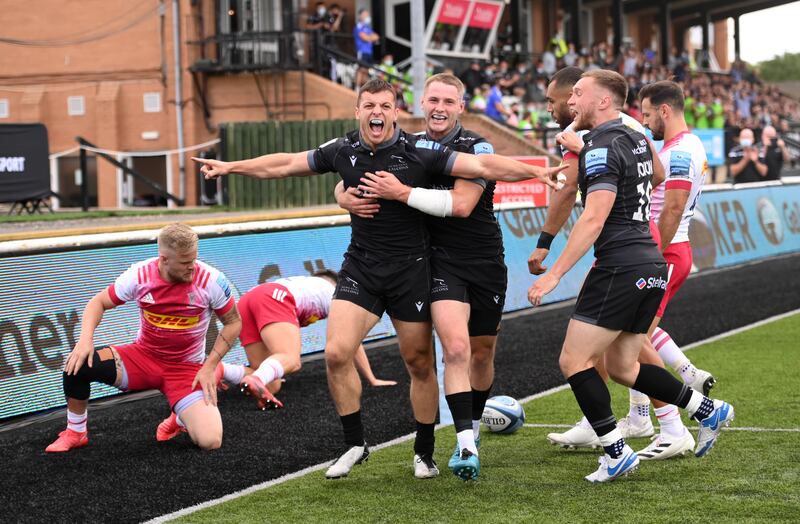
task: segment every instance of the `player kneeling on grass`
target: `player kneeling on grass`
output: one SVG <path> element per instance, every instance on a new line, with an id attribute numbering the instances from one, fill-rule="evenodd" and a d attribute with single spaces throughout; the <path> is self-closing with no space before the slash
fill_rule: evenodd
<path id="1" fill-rule="evenodd" d="M 216 404 L 216 388 L 222 374 L 220 361 L 240 332 L 241 323 L 228 282 L 221 272 L 197 260 L 197 234 L 185 224 L 172 224 L 162 229 L 158 237 L 158 256 L 132 265 L 108 287 L 95 295 L 84 310 L 79 341 L 68 357 L 63 374 L 64 391 L 67 398 L 67 428 L 46 448 L 46 452 L 65 452 L 88 444 L 87 409 L 91 382 L 101 382 L 126 391 L 159 389 L 167 398 L 174 413 L 158 426 L 155 438 L 160 441 L 168 440 L 182 432 L 187 432 L 195 444 L 205 450 L 220 448 L 222 438 L 222 420 Z M 138 338 L 133 344 L 95 347 L 93 340 L 95 331 L 106 311 L 134 299 L 140 308 L 140 326 Z M 212 309 L 224 324 L 209 356 L 205 357 L 205 340 Z"/>
<path id="2" fill-rule="evenodd" d="M 325 269 L 316 272 L 311 276 L 300 276 L 284 278 L 258 285 L 240 297 L 238 305 L 242 318 L 241 342 L 247 355 L 250 367 L 225 363 L 224 379 L 229 382 L 242 385 L 242 390 L 255 397 L 261 409 L 284 407 L 274 396 L 281 388 L 283 376 L 300 371 L 302 342 L 300 329 L 328 316 L 338 275 L 335 271 Z M 356 368 L 371 386 L 394 386 L 396 381 L 377 379 L 372 371 L 363 346 L 359 346 L 355 359 Z"/>

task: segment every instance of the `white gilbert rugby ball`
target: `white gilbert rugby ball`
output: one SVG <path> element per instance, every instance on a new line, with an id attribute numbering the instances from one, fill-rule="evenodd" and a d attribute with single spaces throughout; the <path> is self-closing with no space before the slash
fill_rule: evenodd
<path id="1" fill-rule="evenodd" d="M 507 434 L 513 433 L 519 429 L 524 424 L 525 418 L 524 410 L 519 402 L 515 399 L 511 397 L 502 395 L 491 397 L 486 403 L 481 420 L 486 427 L 492 432 L 496 433 Z"/>

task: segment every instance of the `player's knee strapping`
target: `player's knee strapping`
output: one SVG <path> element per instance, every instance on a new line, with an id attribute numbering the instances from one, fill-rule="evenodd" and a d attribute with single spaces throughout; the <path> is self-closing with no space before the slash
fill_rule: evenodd
<path id="1" fill-rule="evenodd" d="M 117 374 L 117 367 L 115 363 L 115 356 L 112 350 L 107 345 L 97 349 L 92 356 L 92 366 L 88 366 L 88 360 L 78 369 L 77 373 L 70 375 L 63 373 L 63 384 L 65 395 L 69 398 L 73 398 L 79 400 L 86 400 L 90 397 L 91 385 L 92 382 L 99 382 L 111 385 L 115 385 Z"/>

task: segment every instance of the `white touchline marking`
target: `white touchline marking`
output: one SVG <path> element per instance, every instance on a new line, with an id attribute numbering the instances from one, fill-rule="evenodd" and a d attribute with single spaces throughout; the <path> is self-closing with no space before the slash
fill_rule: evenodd
<path id="1" fill-rule="evenodd" d="M 328 461 L 283 476 L 269 481 L 252 486 L 225 496 L 188 507 L 172 513 L 161 516 L 145 522 L 144 524 L 153 524 L 166 522 L 252 493 L 326 468 L 332 461 Z M 680 348 L 685 351 L 701 345 L 719 340 L 800 313 L 800 308 L 792 311 L 770 317 L 745 326 L 698 341 Z M 569 384 L 565 384 L 528 396 L 518 402 L 523 403 L 550 395 L 569 388 Z M 414 437 L 414 432 L 374 446 L 370 449 L 375 451 L 410 440 Z M 775 429 L 765 428 L 724 428 L 725 430 L 740 431 L 755 431 L 766 432 L 770 431 L 793 432 L 800 432 L 800 428 Z M 565 428 L 572 427 L 572 425 L 535 425 L 531 427 Z M 329 482 L 341 482 L 341 480 L 325 480 Z M 439 429 L 446 426 L 439 424 L 435 429 Z"/>
<path id="2" fill-rule="evenodd" d="M 800 433 L 800 428 L 773 428 L 751 427 L 724 427 L 723 431 L 761 432 L 777 432 Z M 575 425 L 561 424 L 547 424 L 525 423 L 522 427 L 553 429 L 570 428 Z M 687 426 L 688 429 L 695 430 L 699 428 L 699 426 Z"/>

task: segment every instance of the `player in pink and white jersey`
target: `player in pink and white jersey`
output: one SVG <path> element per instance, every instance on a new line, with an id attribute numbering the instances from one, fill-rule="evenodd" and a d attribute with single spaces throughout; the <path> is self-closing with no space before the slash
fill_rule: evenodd
<path id="1" fill-rule="evenodd" d="M 159 425 L 156 436 L 158 441 L 167 440 L 186 430 L 196 445 L 207 450 L 219 448 L 222 438 L 222 422 L 216 403 L 216 387 L 222 373 L 221 360 L 241 331 L 241 322 L 229 284 L 221 272 L 197 260 L 197 234 L 184 224 L 172 224 L 162 229 L 158 237 L 159 256 L 133 265 L 111 285 L 94 296 L 84 310 L 79 341 L 66 360 L 63 377 L 64 390 L 67 398 L 67 429 L 59 434 L 59 438 L 46 448 L 46 452 L 64 452 L 88 444 L 87 409 L 91 382 L 101 382 L 126 391 L 159 389 L 166 397 L 174 413 Z M 105 311 L 134 300 L 140 309 L 140 329 L 136 339 L 132 344 L 95 347 L 92 339 Z M 212 310 L 224 324 L 209 356 L 205 356 L 205 338 Z"/>
<path id="2" fill-rule="evenodd" d="M 668 265 L 668 281 L 666 291 L 649 331 L 645 349 L 640 354 L 640 362 L 662 366 L 665 362 L 678 372 L 686 384 L 707 396 L 714 383 L 711 373 L 695 368 L 665 331 L 658 328 L 668 303 L 689 275 L 692 263 L 692 252 L 688 237 L 689 224 L 701 193 L 707 166 L 706 150 L 697 136 L 690 133 L 684 118 L 684 100 L 682 88 L 672 81 L 660 81 L 643 87 L 639 95 L 646 126 L 650 129 L 655 140 L 665 140 L 659 155 L 666 172 L 666 182 L 653 190 L 651 198 L 651 218 L 657 222 L 663 255 Z M 677 407 L 653 400 L 661 432 L 649 446 L 637 453 L 641 460 L 665 459 L 688 451 L 694 447 L 694 440 L 682 422 Z M 649 398 L 631 389 L 631 401 L 628 419 L 631 426 L 645 428 L 652 432 L 652 423 L 648 413 Z"/>
<path id="3" fill-rule="evenodd" d="M 256 397 L 259 407 L 283 407 L 272 395 L 281 388 L 282 377 L 299 371 L 301 367 L 301 340 L 300 329 L 328 316 L 338 274 L 330 270 L 321 270 L 310 276 L 299 276 L 283 278 L 261 284 L 241 296 L 238 305 L 242 318 L 241 342 L 247 355 L 250 367 L 226 365 L 225 380 L 235 383 L 242 383 L 243 390 Z M 356 352 L 355 364 L 359 372 L 373 386 L 392 386 L 397 382 L 378 379 L 373 373 L 362 344 Z"/>

